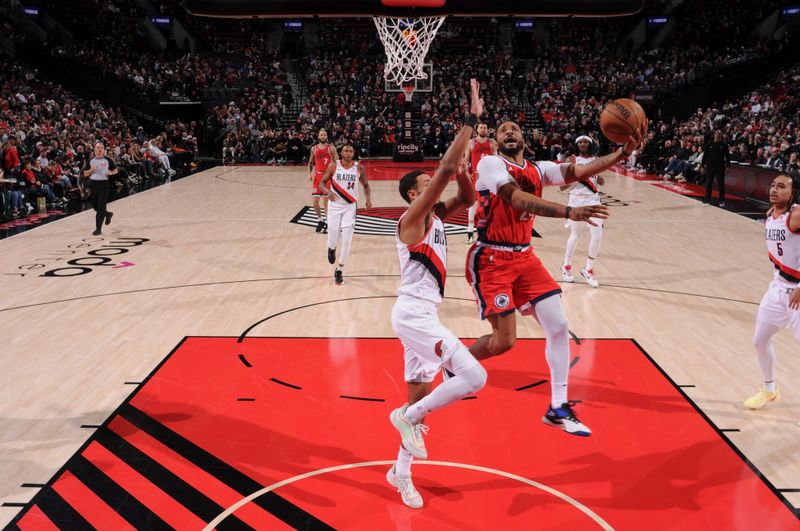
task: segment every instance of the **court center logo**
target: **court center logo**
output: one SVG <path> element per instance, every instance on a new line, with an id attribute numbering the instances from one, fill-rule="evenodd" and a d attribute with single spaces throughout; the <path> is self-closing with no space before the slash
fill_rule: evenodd
<path id="1" fill-rule="evenodd" d="M 408 209 L 404 207 L 378 207 L 369 209 L 358 209 L 354 231 L 356 234 L 394 236 L 396 232 L 398 219 Z M 466 209 L 445 219 L 444 226 L 446 235 L 457 234 L 467 234 L 468 214 Z M 316 227 L 318 220 L 312 207 L 305 206 L 292 218 L 291 223 L 303 225 L 310 227 Z M 533 237 L 541 237 L 535 230 Z"/>

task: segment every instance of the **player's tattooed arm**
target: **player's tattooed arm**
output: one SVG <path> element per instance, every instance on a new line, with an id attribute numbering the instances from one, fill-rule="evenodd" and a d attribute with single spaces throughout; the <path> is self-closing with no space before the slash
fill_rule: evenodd
<path id="1" fill-rule="evenodd" d="M 516 210 L 546 217 L 565 218 L 575 221 L 585 221 L 592 225 L 596 225 L 590 218 L 604 219 L 608 218 L 608 208 L 602 205 L 585 206 L 573 208 L 543 199 L 535 195 L 522 191 L 516 182 L 508 182 L 498 189 L 498 196 Z"/>
<path id="2" fill-rule="evenodd" d="M 359 164 L 359 180 L 364 191 L 366 199 L 366 208 L 372 208 L 371 195 L 371 191 L 365 168 L 362 164 Z"/>
<path id="3" fill-rule="evenodd" d="M 339 160 L 339 157 L 338 152 L 335 146 L 330 144 L 329 148 L 329 152 L 332 156 L 332 160 L 335 161 Z"/>

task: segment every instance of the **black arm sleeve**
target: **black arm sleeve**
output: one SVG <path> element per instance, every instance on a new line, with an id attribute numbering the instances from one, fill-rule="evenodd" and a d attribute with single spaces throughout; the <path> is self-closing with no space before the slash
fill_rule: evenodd
<path id="1" fill-rule="evenodd" d="M 115 162 L 109 157 L 105 157 L 109 164 L 108 169 L 111 171 L 115 170 L 117 167 Z"/>

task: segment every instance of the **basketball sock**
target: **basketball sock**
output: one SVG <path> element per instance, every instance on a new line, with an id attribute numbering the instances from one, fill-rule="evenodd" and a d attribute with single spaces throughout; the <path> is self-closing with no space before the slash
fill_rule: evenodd
<path id="1" fill-rule="evenodd" d="M 597 227 L 590 226 L 590 241 L 588 251 L 588 257 L 585 269 L 590 270 L 593 268 L 603 237 L 603 230 L 602 226 L 595 226 Z"/>
<path id="2" fill-rule="evenodd" d="M 347 262 L 350 253 L 352 241 L 354 231 L 354 227 L 352 224 L 351 226 L 342 228 L 342 250 L 340 256 L 339 261 L 340 269 Z"/>
<path id="3" fill-rule="evenodd" d="M 397 460 L 394 467 L 395 473 L 397 476 L 404 477 L 409 477 L 411 473 L 411 466 L 414 457 L 411 453 L 406 450 L 401 446 L 399 450 Z"/>
<path id="4" fill-rule="evenodd" d="M 565 254 L 564 259 L 564 265 L 570 265 L 576 248 L 579 237 L 579 233 L 580 229 L 578 223 L 570 222 L 570 228 L 571 232 L 569 237 L 567 241 Z"/>
<path id="5" fill-rule="evenodd" d="M 764 323 L 757 320 L 753 341 L 758 356 L 758 362 L 762 375 L 764 386 L 769 392 L 775 392 L 776 386 L 775 366 L 776 364 L 776 354 L 773 346 L 772 339 L 779 329 L 777 327 Z"/>
<path id="6" fill-rule="evenodd" d="M 468 213 L 468 232 L 471 232 L 470 233 L 474 231 L 474 218 L 477 208 L 477 202 L 476 202 L 469 208 Z"/>
<path id="7" fill-rule="evenodd" d="M 458 373 L 444 381 L 429 394 L 417 402 L 408 407 L 404 415 L 407 420 L 413 423 L 417 423 L 432 411 L 449 405 L 468 395 L 476 392 L 484 386 L 486 381 L 486 370 L 478 363 L 467 370 Z"/>
<path id="8" fill-rule="evenodd" d="M 535 304 L 535 314 L 545 333 L 546 339 L 546 347 L 545 352 L 551 375 L 551 405 L 558 408 L 567 401 L 569 364 L 569 332 L 567 320 L 564 314 L 560 296 L 551 296 Z"/>

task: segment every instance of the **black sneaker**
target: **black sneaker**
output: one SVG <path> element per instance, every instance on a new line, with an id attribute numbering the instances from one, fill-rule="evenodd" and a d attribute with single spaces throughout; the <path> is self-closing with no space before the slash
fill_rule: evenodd
<path id="1" fill-rule="evenodd" d="M 109 225 L 113 216 L 113 213 L 111 212 L 107 212 L 105 216 L 105 225 Z"/>
<path id="2" fill-rule="evenodd" d="M 319 220 L 316 226 L 315 232 L 318 233 L 320 233 L 323 229 L 324 222 L 321 220 Z"/>
<path id="3" fill-rule="evenodd" d="M 335 284 L 340 285 L 343 283 L 343 275 L 342 270 L 338 269 L 336 269 L 334 275 Z"/>
<path id="4" fill-rule="evenodd" d="M 470 244 L 474 242 L 474 233 L 475 232 L 471 231 L 467 233 L 466 242 L 468 244 Z"/>
<path id="5" fill-rule="evenodd" d="M 329 247 L 327 256 L 329 264 L 334 264 L 336 259 L 336 250 L 334 249 L 330 249 Z"/>
<path id="6" fill-rule="evenodd" d="M 585 437 L 591 436 L 591 430 L 580 421 L 571 408 L 579 401 L 570 401 L 557 408 L 549 407 L 546 413 L 542 418 L 543 423 L 551 426 L 560 427 L 566 432 L 573 435 Z"/>
<path id="7" fill-rule="evenodd" d="M 327 234 L 328 232 L 328 226 L 327 222 L 322 221 L 322 232 L 323 234 Z"/>
<path id="8" fill-rule="evenodd" d="M 96 229 L 92 234 L 96 236 L 101 235 L 102 233 L 100 229 Z"/>

